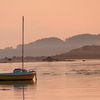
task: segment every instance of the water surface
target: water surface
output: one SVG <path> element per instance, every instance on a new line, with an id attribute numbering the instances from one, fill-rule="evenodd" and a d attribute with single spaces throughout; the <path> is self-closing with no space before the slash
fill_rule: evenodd
<path id="1" fill-rule="evenodd" d="M 69 61 L 63 62 L 41 62 L 25 63 L 26 68 L 29 69 L 33 69 L 37 71 L 37 79 L 38 77 L 37 83 L 31 82 L 0 82 L 0 98 L 2 98 L 2 100 L 23 100 L 23 87 L 24 89 L 24 100 L 100 100 L 100 60 L 87 60 L 83 62 L 82 60 L 75 60 L 77 61 L 67 62 Z M 0 72 L 9 72 L 13 70 L 13 69 L 21 66 L 21 64 L 19 63 L 1 63 L 0 66 Z"/>

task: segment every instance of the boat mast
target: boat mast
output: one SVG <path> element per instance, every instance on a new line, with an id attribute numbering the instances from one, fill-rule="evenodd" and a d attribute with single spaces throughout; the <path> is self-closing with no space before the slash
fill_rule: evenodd
<path id="1" fill-rule="evenodd" d="M 22 16 L 22 69 L 24 69 L 24 16 Z"/>

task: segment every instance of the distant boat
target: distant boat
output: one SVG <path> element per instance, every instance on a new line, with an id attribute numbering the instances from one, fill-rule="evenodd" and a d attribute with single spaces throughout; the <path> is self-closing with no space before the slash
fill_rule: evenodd
<path id="1" fill-rule="evenodd" d="M 87 60 L 84 59 L 81 61 L 85 62 Z"/>
<path id="2" fill-rule="evenodd" d="M 36 71 L 32 70 L 29 70 L 29 71 L 25 69 L 24 68 L 24 16 L 22 16 L 22 68 L 18 68 L 13 70 L 13 72 L 9 73 L 0 73 L 0 81 L 13 81 L 17 80 L 15 81 L 20 80 L 31 80 L 35 79 L 36 81 Z"/>

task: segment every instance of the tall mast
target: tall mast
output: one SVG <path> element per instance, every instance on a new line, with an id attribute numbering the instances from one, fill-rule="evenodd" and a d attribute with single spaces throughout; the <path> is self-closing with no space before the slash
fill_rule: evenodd
<path id="1" fill-rule="evenodd" d="M 22 16 L 22 69 L 24 69 L 24 16 Z"/>

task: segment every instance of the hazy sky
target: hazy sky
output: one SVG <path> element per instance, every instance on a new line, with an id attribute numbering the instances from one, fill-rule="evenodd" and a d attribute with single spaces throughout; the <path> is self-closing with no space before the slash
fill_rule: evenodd
<path id="1" fill-rule="evenodd" d="M 0 0 L 0 48 L 8 47 L 9 46 L 13 46 L 15 47 L 16 45 L 21 43 L 21 16 L 24 15 L 25 17 L 25 28 L 26 26 L 25 33 L 25 41 L 26 43 L 45 37 L 52 37 L 50 36 L 60 37 L 61 39 L 65 39 L 66 37 L 70 37 L 70 36 L 82 33 L 91 33 L 95 34 L 96 33 L 100 33 L 100 0 Z"/>

